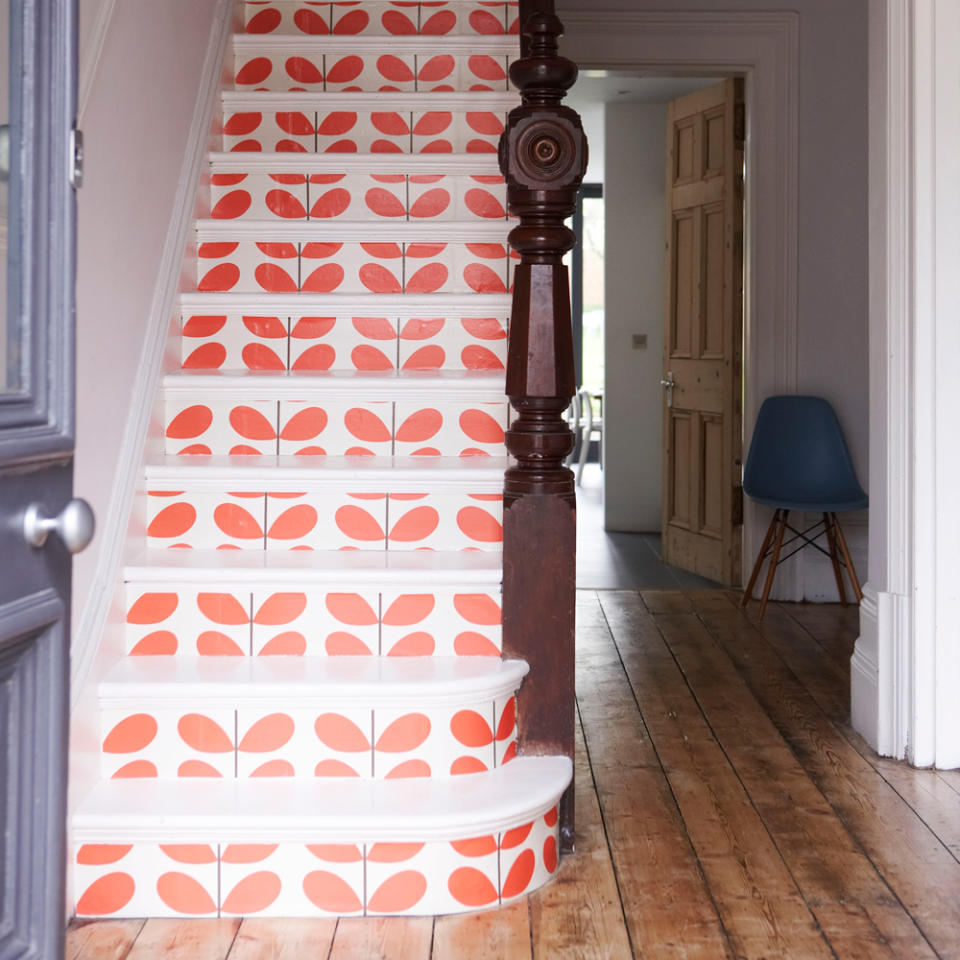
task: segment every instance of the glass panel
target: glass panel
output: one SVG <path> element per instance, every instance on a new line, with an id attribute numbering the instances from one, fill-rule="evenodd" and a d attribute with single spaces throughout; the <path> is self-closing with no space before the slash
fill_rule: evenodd
<path id="1" fill-rule="evenodd" d="M 596 397 L 602 397 L 604 382 L 604 200 L 599 197 L 583 197 L 582 256 L 582 299 L 583 339 L 582 384 Z M 600 416 L 599 401 L 595 399 L 595 414 Z"/>
<path id="2" fill-rule="evenodd" d="M 10 190 L 8 175 L 10 168 L 11 144 L 17 142 L 11 136 L 10 83 L 10 0 L 0 0 L 0 125 L 0 213 L 0 312 L 0 393 L 18 392 L 22 385 L 20 355 L 21 337 L 19 311 L 10 308 L 8 293 L 8 217 Z"/>

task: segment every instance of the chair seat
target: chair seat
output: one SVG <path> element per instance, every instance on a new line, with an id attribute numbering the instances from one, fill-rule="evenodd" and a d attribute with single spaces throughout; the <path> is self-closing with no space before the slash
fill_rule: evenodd
<path id="1" fill-rule="evenodd" d="M 866 509 L 870 503 L 866 495 L 855 499 L 835 501 L 815 501 L 785 500 L 748 494 L 749 498 L 754 502 L 771 508 L 812 513 L 836 513 Z"/>

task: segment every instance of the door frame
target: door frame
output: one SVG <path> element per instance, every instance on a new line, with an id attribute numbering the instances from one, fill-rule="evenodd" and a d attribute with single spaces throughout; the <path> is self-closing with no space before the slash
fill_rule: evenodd
<path id="1" fill-rule="evenodd" d="M 960 767 L 960 653 L 956 641 L 960 604 L 956 588 L 960 503 L 953 492 L 958 466 L 955 423 L 960 384 L 953 369 L 958 349 L 957 311 L 960 306 L 960 277 L 954 269 L 960 247 L 954 228 L 960 213 L 955 157 L 960 138 L 960 122 L 953 107 L 954 53 L 960 33 L 960 8 L 943 0 L 907 4 L 900 0 L 880 0 L 869 5 L 870 189 L 870 514 L 880 519 L 870 525 L 868 575 L 860 611 L 860 633 L 851 662 L 851 708 L 853 725 L 880 754 L 903 758 L 917 766 Z"/>
<path id="2" fill-rule="evenodd" d="M 570 278 L 572 312 L 574 362 L 576 384 L 578 388 L 583 385 L 582 380 L 583 347 L 582 343 L 583 283 L 583 257 L 582 244 L 583 222 L 583 199 L 603 199 L 604 195 L 603 184 L 595 182 L 584 182 L 578 192 L 576 208 L 572 218 L 571 227 L 578 240 L 571 251 Z"/>
<path id="3" fill-rule="evenodd" d="M 799 16 L 796 12 L 746 13 L 603 11 L 602 17 L 586 9 L 563 11 L 566 30 L 562 51 L 582 68 L 665 75 L 745 76 L 747 125 L 744 247 L 744 438 L 749 438 L 763 397 L 797 392 L 798 273 Z M 765 525 L 761 510 L 748 501 L 744 509 L 743 557 L 757 554 Z M 798 561 L 786 564 L 776 581 L 776 597 L 789 600 L 802 600 L 802 569 Z"/>

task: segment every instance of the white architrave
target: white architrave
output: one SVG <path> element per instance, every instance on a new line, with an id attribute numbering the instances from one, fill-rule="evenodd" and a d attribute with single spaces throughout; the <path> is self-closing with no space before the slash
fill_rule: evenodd
<path id="1" fill-rule="evenodd" d="M 797 392 L 798 232 L 799 16 L 792 12 L 671 13 L 582 10 L 563 10 L 562 17 L 567 34 L 562 50 L 582 68 L 655 72 L 667 75 L 746 75 L 747 107 L 745 258 L 745 384 L 744 435 L 749 438 L 761 399 L 771 394 Z M 765 522 L 750 502 L 746 503 L 743 554 L 748 561 L 757 554 Z M 789 563 L 777 581 L 778 598 L 802 600 L 802 570 L 799 563 Z"/>
<path id="2" fill-rule="evenodd" d="M 870 249 L 871 325 L 871 492 L 880 521 L 871 532 L 867 601 L 861 609 L 861 632 L 851 664 L 853 724 L 881 754 L 906 758 L 918 766 L 960 767 L 960 646 L 957 642 L 960 612 L 956 573 L 960 560 L 960 505 L 954 492 L 960 470 L 960 450 L 956 439 L 960 381 L 954 369 L 960 342 L 960 276 L 955 266 L 960 258 L 960 184 L 955 173 L 960 146 L 960 117 L 956 112 L 955 52 L 960 38 L 960 7 L 951 0 L 886 0 L 870 7 L 871 93 Z"/>

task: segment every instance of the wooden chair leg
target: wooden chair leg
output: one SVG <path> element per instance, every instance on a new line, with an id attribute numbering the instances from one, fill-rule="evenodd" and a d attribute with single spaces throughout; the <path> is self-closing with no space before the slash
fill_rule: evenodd
<path id="1" fill-rule="evenodd" d="M 843 581 L 840 560 L 838 554 L 838 545 L 834 527 L 833 515 L 824 511 L 823 515 L 829 552 L 830 557 L 838 590 L 841 606 L 847 606 L 846 594 Z"/>
<path id="2" fill-rule="evenodd" d="M 769 525 L 748 582 L 745 588 L 741 601 L 741 607 L 746 607 L 748 603 L 752 598 L 753 589 L 762 567 L 763 562 L 775 532 L 780 511 L 776 510 L 774 515 Z"/>
<path id="3" fill-rule="evenodd" d="M 758 619 L 762 620 L 764 615 L 779 559 L 780 552 L 790 510 L 781 510 L 778 527 L 771 557 L 770 564 L 760 604 Z"/>
<path id="4" fill-rule="evenodd" d="M 835 532 L 852 586 L 858 603 L 861 603 L 863 598 L 859 581 L 853 564 L 850 555 L 842 528 L 835 514 L 831 514 L 833 521 Z"/>

